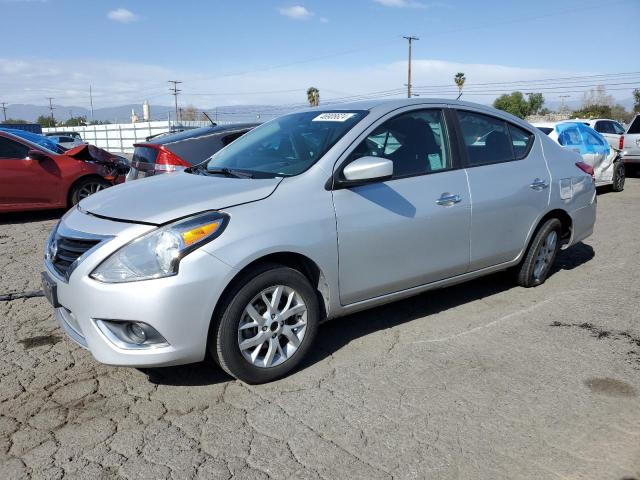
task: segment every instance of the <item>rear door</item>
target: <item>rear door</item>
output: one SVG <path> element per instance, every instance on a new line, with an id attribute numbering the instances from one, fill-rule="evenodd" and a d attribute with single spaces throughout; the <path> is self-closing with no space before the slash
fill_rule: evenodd
<path id="1" fill-rule="evenodd" d="M 333 191 L 338 237 L 340 297 L 342 304 L 349 304 L 462 274 L 467 271 L 469 259 L 469 226 L 471 206 L 466 177 L 451 149 L 444 110 L 440 108 L 428 108 L 391 114 L 380 120 L 362 135 L 346 160 L 339 164 L 338 172 L 352 161 L 363 156 L 379 156 L 393 161 L 394 174 L 392 179 Z"/>
<path id="2" fill-rule="evenodd" d="M 0 204 L 7 208 L 28 208 L 50 206 L 58 206 L 59 189 L 62 182 L 60 168 L 53 158 L 40 161 L 28 158 L 29 147 L 12 139 L 0 135 Z"/>
<path id="3" fill-rule="evenodd" d="M 466 171 L 468 177 L 472 206 L 470 234 L 470 270 L 477 270 L 514 260 L 524 248 L 530 231 L 542 213 L 548 208 L 550 176 L 539 141 L 536 141 L 535 129 L 528 130 L 487 114 L 469 110 L 457 110 L 458 126 L 464 148 Z"/>

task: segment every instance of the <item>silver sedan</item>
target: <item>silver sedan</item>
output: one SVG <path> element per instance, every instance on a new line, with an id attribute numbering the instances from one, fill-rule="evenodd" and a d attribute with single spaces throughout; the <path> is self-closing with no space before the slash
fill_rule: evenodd
<path id="1" fill-rule="evenodd" d="M 103 363 L 137 367 L 162 366 L 201 361 L 209 354 L 228 373 L 250 384 L 270 381 L 291 372 L 313 348 L 314 337 L 322 321 L 498 271 L 512 268 L 517 284 L 529 288 L 545 282 L 559 249 L 569 247 L 592 233 L 597 209 L 593 172 L 575 152 L 564 149 L 526 122 L 492 108 L 456 101 L 419 99 L 363 102 L 291 113 L 261 125 L 200 164 L 176 175 L 154 177 L 110 188 L 88 198 L 66 214 L 51 234 L 46 246 L 43 288 L 64 331 Z"/>

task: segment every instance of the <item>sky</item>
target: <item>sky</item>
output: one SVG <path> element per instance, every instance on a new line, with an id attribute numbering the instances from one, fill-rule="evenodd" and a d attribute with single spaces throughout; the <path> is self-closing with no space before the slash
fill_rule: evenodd
<path id="1" fill-rule="evenodd" d="M 403 96 L 407 77 L 407 34 L 419 37 L 413 44 L 413 86 L 419 95 L 449 98 L 457 96 L 452 79 L 457 72 L 466 73 L 465 99 L 487 103 L 504 90 L 542 91 L 549 102 L 566 93 L 574 101 L 582 97 L 582 91 L 602 82 L 616 99 L 630 99 L 632 89 L 640 87 L 639 28 L 640 0 L 539 0 L 535 2 L 452 0 L 285 0 L 135 1 L 89 0 L 0 0 L 4 47 L 0 53 L 0 102 L 45 105 L 52 96 L 56 105 L 89 106 L 89 85 L 92 89 L 95 108 L 131 103 L 173 104 L 167 80 L 181 80 L 180 104 L 209 108 L 226 105 L 293 105 L 305 101 L 308 86 L 318 87 L 323 103 L 373 93 Z"/>

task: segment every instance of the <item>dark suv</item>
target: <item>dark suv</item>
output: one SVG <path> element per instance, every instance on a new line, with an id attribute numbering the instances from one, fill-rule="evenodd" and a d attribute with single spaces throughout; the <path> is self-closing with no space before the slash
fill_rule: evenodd
<path id="1" fill-rule="evenodd" d="M 202 162 L 221 149 L 258 125 L 257 123 L 204 127 L 167 135 L 163 135 L 143 143 L 134 144 L 135 149 L 131 163 L 131 168 L 127 177 L 126 181 L 131 181 L 148 176 L 181 170 Z"/>

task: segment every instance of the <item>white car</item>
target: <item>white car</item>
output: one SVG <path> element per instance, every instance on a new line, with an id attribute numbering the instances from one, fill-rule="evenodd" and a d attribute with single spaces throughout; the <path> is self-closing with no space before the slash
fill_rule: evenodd
<path id="1" fill-rule="evenodd" d="M 590 127 L 603 136 L 608 142 L 612 149 L 622 150 L 623 146 L 623 137 L 625 133 L 625 129 L 621 123 L 611 119 L 575 119 L 571 121 L 581 122 Z"/>
<path id="2" fill-rule="evenodd" d="M 70 149 L 85 143 L 82 138 L 78 132 L 70 131 L 66 131 L 64 132 L 50 132 L 45 135 L 66 149 Z"/>
<path id="3" fill-rule="evenodd" d="M 613 191 L 619 192 L 624 189 L 625 175 L 625 167 L 620 155 L 620 151 L 611 147 L 607 139 L 582 121 L 576 120 L 568 121 L 536 123 L 532 124 L 545 133 L 553 140 L 564 147 L 580 154 L 585 162 L 593 168 L 597 186 L 611 185 Z"/>

